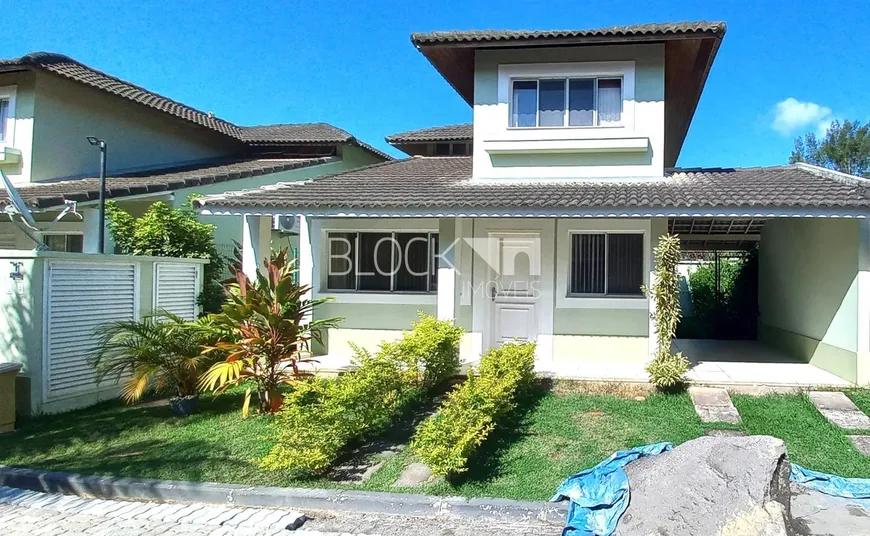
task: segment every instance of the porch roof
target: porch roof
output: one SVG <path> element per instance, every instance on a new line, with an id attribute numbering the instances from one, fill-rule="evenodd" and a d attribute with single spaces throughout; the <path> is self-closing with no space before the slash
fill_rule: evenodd
<path id="1" fill-rule="evenodd" d="M 252 158 L 211 161 L 187 166 L 158 169 L 107 177 L 106 183 L 108 199 L 147 194 L 169 193 L 175 190 L 270 174 L 337 161 L 337 157 L 313 157 L 309 158 Z M 25 204 L 34 209 L 44 209 L 64 205 L 66 201 L 83 202 L 97 200 L 99 196 L 99 178 L 83 178 L 72 180 L 34 183 L 15 187 Z M 7 191 L 0 188 L 0 211 L 10 203 Z"/>
<path id="2" fill-rule="evenodd" d="M 500 181 L 472 180 L 472 157 L 412 157 L 309 180 L 210 196 L 197 200 L 198 207 L 212 213 L 298 213 L 341 216 L 362 215 L 394 216 L 407 215 L 454 215 L 533 216 L 537 215 L 664 216 L 766 215 L 772 210 L 799 209 L 803 212 L 851 211 L 851 215 L 864 216 L 870 208 L 870 181 L 803 164 L 747 168 L 676 169 L 667 172 L 666 178 L 613 180 L 608 179 Z"/>

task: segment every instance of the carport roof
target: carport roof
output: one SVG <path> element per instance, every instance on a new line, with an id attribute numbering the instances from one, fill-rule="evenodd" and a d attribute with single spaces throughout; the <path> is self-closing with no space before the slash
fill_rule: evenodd
<path id="1" fill-rule="evenodd" d="M 607 179 L 500 181 L 472 179 L 472 157 L 412 157 L 309 180 L 211 196 L 198 200 L 198 206 L 213 212 L 251 211 L 256 212 L 282 212 L 398 215 L 402 213 L 472 215 L 585 215 L 598 211 L 600 215 L 688 215 L 736 209 L 786 209 L 867 211 L 870 207 L 870 181 L 802 164 L 767 167 L 737 168 L 678 169 L 667 171 L 665 178 L 615 180 Z"/>

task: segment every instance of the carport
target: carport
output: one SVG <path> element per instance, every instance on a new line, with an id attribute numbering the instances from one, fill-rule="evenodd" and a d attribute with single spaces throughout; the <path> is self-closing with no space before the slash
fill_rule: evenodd
<path id="1" fill-rule="evenodd" d="M 684 259 L 688 262 L 700 257 L 717 260 L 712 267 L 717 293 L 720 289 L 720 258 L 732 258 L 748 251 L 757 250 L 756 314 L 735 318 L 757 329 L 743 338 L 676 338 L 673 350 L 682 352 L 694 364 L 688 378 L 703 383 L 746 383 L 794 385 L 843 385 L 866 382 L 861 367 L 870 333 L 870 287 L 867 283 L 868 255 L 868 226 L 866 220 L 855 218 L 758 216 L 754 217 L 669 217 L 669 232 L 680 235 Z"/>

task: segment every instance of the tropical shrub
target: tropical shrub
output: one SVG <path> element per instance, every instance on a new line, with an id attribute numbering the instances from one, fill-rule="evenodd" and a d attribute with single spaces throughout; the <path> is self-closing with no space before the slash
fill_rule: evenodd
<path id="1" fill-rule="evenodd" d="M 178 398 L 196 395 L 199 376 L 218 356 L 202 355 L 202 347 L 215 342 L 215 335 L 206 318 L 193 323 L 166 312 L 149 315 L 139 321 L 116 321 L 98 326 L 95 331 L 98 338 L 96 350 L 90 359 L 98 384 L 113 375 L 118 382 L 125 378 L 120 396 L 128 403 L 135 403 L 150 391 L 160 392 L 173 391 Z"/>
<path id="2" fill-rule="evenodd" d="M 447 321 L 440 321 L 430 316 L 422 316 L 411 331 L 406 331 L 400 341 L 382 344 L 375 355 L 356 347 L 356 369 L 333 380 L 318 379 L 298 384 L 285 400 L 284 406 L 272 426 L 275 445 L 261 463 L 264 468 L 304 475 L 317 474 L 329 467 L 352 441 L 365 439 L 383 431 L 404 411 L 421 402 L 429 389 L 452 376 L 458 368 L 458 344 L 463 331 Z"/>
<path id="3" fill-rule="evenodd" d="M 654 358 L 647 368 L 652 383 L 657 387 L 663 389 L 671 388 L 682 383 L 690 363 L 681 353 L 671 354 L 671 347 L 681 315 L 680 298 L 680 279 L 677 269 L 680 259 L 680 238 L 676 235 L 667 234 L 662 236 L 654 250 L 656 263 L 655 280 L 651 288 L 643 288 L 654 303 L 654 310 L 651 315 L 655 328 L 657 350 Z"/>
<path id="4" fill-rule="evenodd" d="M 266 265 L 266 274 L 259 273 L 253 282 L 241 270 L 234 270 L 235 282 L 228 286 L 228 299 L 220 314 L 211 315 L 210 321 L 221 335 L 220 341 L 206 348 L 206 352 L 218 352 L 226 355 L 226 359 L 215 364 L 201 377 L 200 387 L 220 392 L 231 386 L 249 384 L 243 403 L 243 414 L 248 415 L 252 391 L 257 391 L 260 412 L 274 413 L 280 408 L 283 398 L 281 388 L 295 382 L 300 376 L 299 364 L 311 361 L 310 344 L 312 340 L 321 341 L 323 331 L 344 319 L 334 318 L 313 320 L 312 315 L 316 307 L 329 300 L 305 298 L 312 288 L 299 285 L 294 275 L 296 264 L 288 260 L 286 250 L 273 253 Z"/>
<path id="5" fill-rule="evenodd" d="M 439 320 L 433 316 L 419 313 L 419 319 L 412 324 L 412 330 L 405 332 L 400 340 L 393 342 L 385 342 L 380 345 L 379 354 L 394 359 L 403 364 L 406 369 L 417 374 L 416 383 L 426 389 L 434 387 L 448 380 L 456 375 L 460 364 L 458 344 L 464 331 L 451 322 Z"/>
<path id="6" fill-rule="evenodd" d="M 225 294 L 220 281 L 226 261 L 218 252 L 214 240 L 214 232 L 215 226 L 198 221 L 196 212 L 191 208 L 192 195 L 181 208 L 173 208 L 162 202 L 154 202 L 141 217 L 136 218 L 122 209 L 113 201 L 108 201 L 106 205 L 108 228 L 114 242 L 122 253 L 130 255 L 208 259 L 209 263 L 203 268 L 203 290 L 198 299 L 204 313 L 218 312 L 225 299 Z"/>
<path id="7" fill-rule="evenodd" d="M 431 469 L 437 475 L 457 474 L 467 470 L 468 460 L 485 440 L 500 420 L 515 408 L 518 396 L 533 385 L 535 343 L 511 343 L 489 351 L 483 356 L 477 369 L 469 372 L 467 380 L 450 393 L 438 412 L 419 427 L 411 443 L 411 447 Z"/>

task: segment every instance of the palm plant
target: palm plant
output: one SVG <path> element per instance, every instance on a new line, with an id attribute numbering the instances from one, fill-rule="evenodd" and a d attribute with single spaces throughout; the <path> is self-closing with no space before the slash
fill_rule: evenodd
<path id="1" fill-rule="evenodd" d="M 146 316 L 141 320 L 117 321 L 101 325 L 95 329 L 98 345 L 91 359 L 98 383 L 113 375 L 119 383 L 123 378 L 121 397 L 128 403 L 138 402 L 148 391 L 162 392 L 174 389 L 176 397 L 188 397 L 197 395 L 197 381 L 201 374 L 218 356 L 202 354 L 203 347 L 215 341 L 217 336 L 207 319 L 190 322 L 165 311 Z"/>
<path id="2" fill-rule="evenodd" d="M 288 259 L 287 250 L 273 252 L 269 261 L 265 262 L 265 274 L 259 273 L 253 282 L 236 266 L 231 268 L 235 280 L 227 286 L 229 298 L 221 313 L 209 317 L 214 326 L 225 334 L 220 341 L 206 349 L 206 352 L 224 352 L 226 359 L 213 365 L 202 377 L 200 383 L 201 388 L 220 392 L 233 385 L 249 384 L 244 399 L 242 411 L 244 415 L 248 414 L 252 391 L 257 390 L 260 412 L 273 413 L 280 409 L 283 399 L 281 388 L 298 380 L 301 375 L 299 367 L 301 363 L 311 362 L 310 341 L 321 342 L 323 331 L 344 319 L 337 318 L 313 320 L 313 310 L 329 299 L 307 299 L 312 287 L 299 285 L 295 276 L 295 262 Z"/>

